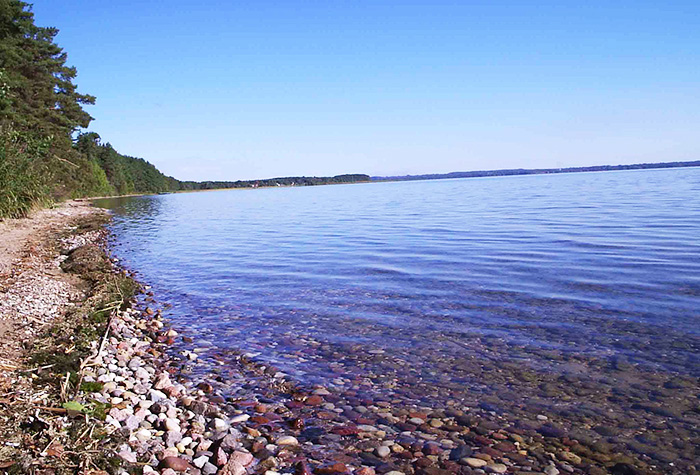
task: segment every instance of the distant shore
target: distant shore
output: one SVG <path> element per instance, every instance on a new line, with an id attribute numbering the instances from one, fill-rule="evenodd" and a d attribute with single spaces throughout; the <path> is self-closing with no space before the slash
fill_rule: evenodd
<path id="1" fill-rule="evenodd" d="M 552 168 L 540 169 L 504 169 L 477 171 L 457 172 L 453 172 L 442 174 L 430 174 L 376 177 L 372 177 L 372 181 L 376 182 L 395 181 L 430 180 L 443 179 L 470 178 L 548 174 L 578 173 L 589 172 L 617 171 L 659 169 L 700 167 L 700 159 L 699 161 L 646 163 L 625 165 L 605 165 L 582 167 Z"/>
<path id="2" fill-rule="evenodd" d="M 80 198 L 75 201 L 88 201 L 144 196 L 211 191 L 234 190 L 249 190 L 279 188 L 301 188 L 315 186 L 359 184 L 406 181 L 422 181 L 446 179 L 497 177 L 556 174 L 618 171 L 651 170 L 685 168 L 693 168 L 700 167 L 700 161 L 693 161 L 689 162 L 667 162 L 624 165 L 604 165 L 598 166 L 540 169 L 507 169 L 461 172 L 454 172 L 443 174 L 408 175 L 398 176 L 373 176 L 367 181 L 359 181 L 340 183 L 323 183 L 311 185 L 282 185 L 242 186 L 169 191 L 161 192 L 149 192 L 118 195 Z M 266 181 L 275 179 L 260 180 Z M 250 183 L 257 181 L 251 180 Z"/>

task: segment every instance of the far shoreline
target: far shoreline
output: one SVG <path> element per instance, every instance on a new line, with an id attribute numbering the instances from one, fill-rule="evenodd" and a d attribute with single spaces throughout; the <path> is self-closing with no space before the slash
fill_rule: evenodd
<path id="1" fill-rule="evenodd" d="M 447 180 L 464 179 L 513 177 L 586 173 L 597 173 L 685 169 L 700 168 L 700 161 L 693 161 L 689 162 L 663 162 L 648 164 L 582 167 L 558 169 L 517 169 L 518 173 L 496 173 L 502 171 L 507 172 L 512 170 L 493 170 L 466 172 L 455 172 L 444 174 L 418 175 L 407 175 L 399 177 L 372 177 L 367 181 L 363 181 L 340 183 L 327 183 L 312 185 L 301 185 L 255 186 L 214 188 L 135 193 L 120 195 L 75 198 L 73 201 L 81 202 L 111 199 L 189 193 L 224 191 L 233 190 L 249 191 L 261 189 L 294 188 L 309 188 L 323 186 L 405 182 Z M 454 176 L 462 173 L 474 175 L 462 176 Z"/>

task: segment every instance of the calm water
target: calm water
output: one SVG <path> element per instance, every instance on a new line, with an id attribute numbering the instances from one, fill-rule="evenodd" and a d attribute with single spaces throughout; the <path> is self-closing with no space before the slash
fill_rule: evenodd
<path id="1" fill-rule="evenodd" d="M 460 360 L 518 361 L 522 368 L 545 374 L 577 371 L 590 376 L 609 367 L 698 378 L 700 370 L 700 169 L 684 169 L 488 178 L 250 190 L 236 190 L 130 198 L 102 202 L 115 212 L 116 254 L 154 288 L 157 297 L 173 306 L 166 314 L 176 326 L 186 327 L 198 346 L 214 349 L 234 348 L 253 353 L 302 382 L 343 386 L 357 376 L 390 371 L 395 380 L 449 387 L 456 381 L 465 392 L 482 386 L 484 376 L 468 366 L 459 371 Z"/>
<path id="2" fill-rule="evenodd" d="M 491 178 L 225 191 L 128 198 L 101 202 L 114 211 L 115 254 L 154 289 L 157 299 L 170 305 L 164 315 L 195 341 L 178 344 L 174 350 L 195 349 L 202 355 L 194 376 L 236 365 L 234 349 L 275 367 L 302 385 L 321 384 L 341 394 L 436 407 L 454 404 L 521 422 L 542 414 L 574 431 L 580 440 L 603 440 L 661 462 L 696 463 L 699 455 L 700 338 L 700 168 Z M 241 384 L 230 383 L 233 394 Z"/>

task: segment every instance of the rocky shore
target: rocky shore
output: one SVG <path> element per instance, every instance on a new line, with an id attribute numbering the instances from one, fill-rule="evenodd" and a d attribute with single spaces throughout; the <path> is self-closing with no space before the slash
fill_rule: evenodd
<path id="1" fill-rule="evenodd" d="M 79 202 L 40 214 L 27 234 L 17 233 L 12 222 L 0 230 L 6 236 L 15 233 L 20 241 L 5 253 L 16 256 L 3 269 L 0 298 L 2 337 L 0 388 L 0 432 L 5 434 L 0 449 L 0 473 L 83 473 L 95 475 L 109 473 L 237 475 L 250 474 L 354 474 L 425 475 L 502 473 L 523 474 L 630 474 L 659 473 L 635 459 L 604 446 L 589 447 L 541 415 L 533 415 L 539 422 L 538 426 L 517 425 L 484 408 L 466 407 L 455 400 L 441 409 L 391 398 L 368 399 L 356 391 L 337 392 L 324 386 L 301 387 L 272 367 L 252 360 L 246 353 L 221 355 L 218 367 L 198 372 L 200 348 L 183 349 L 180 343 L 189 341 L 186 329 L 170 328 L 149 288 L 140 286 L 107 254 L 104 213 Z"/>

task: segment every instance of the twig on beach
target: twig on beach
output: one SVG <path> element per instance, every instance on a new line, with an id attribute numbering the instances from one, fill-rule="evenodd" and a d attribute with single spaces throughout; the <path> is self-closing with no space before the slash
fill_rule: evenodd
<path id="1" fill-rule="evenodd" d="M 83 431 L 81 435 L 78 437 L 74 443 L 75 445 L 88 434 L 89 431 L 91 435 L 92 433 L 92 431 L 95 427 L 94 423 L 93 425 L 87 427 L 85 431 Z"/>
<path id="2" fill-rule="evenodd" d="M 21 373 L 25 373 L 37 371 L 51 368 L 52 367 L 56 365 L 54 364 L 49 364 L 51 365 L 47 365 L 19 371 Z"/>
<path id="3" fill-rule="evenodd" d="M 46 454 L 46 452 L 51 446 L 58 438 L 59 437 L 54 437 L 49 443 L 40 453 L 42 455 Z"/>
<path id="4" fill-rule="evenodd" d="M 124 303 L 124 296 L 115 279 L 115 286 L 120 296 L 120 299 L 109 303 L 108 307 L 101 309 L 101 311 L 110 310 L 110 318 L 108 319 L 105 331 L 101 339 L 100 344 L 96 351 L 86 358 L 81 361 L 78 377 L 78 382 L 75 389 L 74 397 L 78 397 L 83 379 L 85 368 L 94 364 L 96 359 L 102 354 L 109 335 L 110 329 L 114 318 L 118 315 L 118 311 Z"/>
<path id="5" fill-rule="evenodd" d="M 66 376 L 63 383 L 62 382 L 60 397 L 62 401 L 66 401 L 66 399 L 68 387 L 70 375 L 70 371 L 66 372 Z"/>
<path id="6" fill-rule="evenodd" d="M 40 406 L 36 409 L 60 414 L 64 414 L 68 412 L 67 409 L 62 408 L 50 407 Z"/>
<path id="7" fill-rule="evenodd" d="M 48 322 L 41 320 L 35 318 L 28 315 L 26 315 L 25 318 L 26 318 L 30 321 L 41 325 L 46 325 Z"/>

